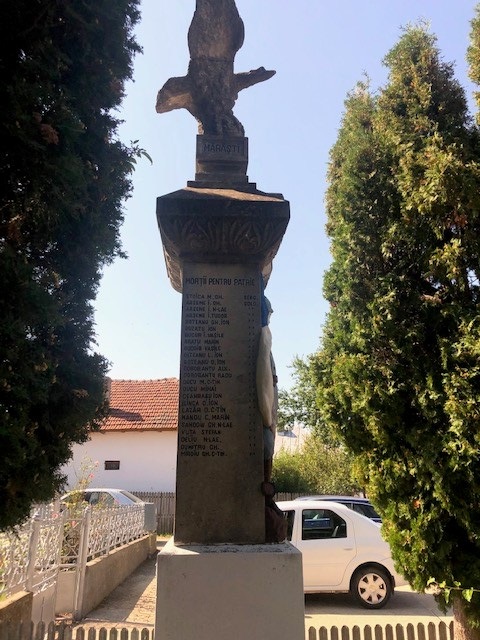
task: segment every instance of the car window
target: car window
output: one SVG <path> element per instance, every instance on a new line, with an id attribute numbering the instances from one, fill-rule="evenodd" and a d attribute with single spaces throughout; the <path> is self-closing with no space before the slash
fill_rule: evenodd
<path id="1" fill-rule="evenodd" d="M 83 503 L 88 503 L 89 501 L 87 495 L 82 491 L 78 490 L 74 490 L 66 494 L 60 500 L 70 507 L 82 507 L 87 505 Z"/>
<path id="2" fill-rule="evenodd" d="M 380 517 L 373 507 L 372 505 L 364 503 L 353 503 L 352 508 L 355 511 L 371 519 L 380 519 Z"/>
<path id="3" fill-rule="evenodd" d="M 339 538 L 343 538 L 347 536 L 347 526 L 345 521 L 333 511 L 326 509 L 306 509 L 302 511 L 302 540 L 324 539 Z"/>
<path id="4" fill-rule="evenodd" d="M 136 503 L 133 501 L 126 495 L 121 491 L 119 491 L 115 493 L 115 497 L 114 498 L 116 503 L 122 505 L 131 505 Z"/>
<path id="5" fill-rule="evenodd" d="M 93 506 L 94 505 L 99 505 L 104 507 L 108 507 L 113 506 L 115 502 L 113 497 L 109 494 L 105 492 L 93 491 L 89 493 L 89 497 L 87 493 L 89 503 Z"/>

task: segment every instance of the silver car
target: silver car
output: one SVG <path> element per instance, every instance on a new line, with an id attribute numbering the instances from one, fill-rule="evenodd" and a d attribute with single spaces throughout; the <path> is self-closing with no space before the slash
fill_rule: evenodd
<path id="1" fill-rule="evenodd" d="M 145 502 L 138 497 L 128 491 L 122 489 L 106 488 L 89 488 L 82 490 L 73 490 L 64 495 L 60 498 L 61 502 L 68 504 L 73 502 L 77 503 L 83 501 L 93 506 L 97 505 L 106 507 L 135 505 L 136 504 L 144 505 L 145 517 L 145 531 L 156 531 L 157 526 L 156 517 L 156 508 L 154 503 Z"/>

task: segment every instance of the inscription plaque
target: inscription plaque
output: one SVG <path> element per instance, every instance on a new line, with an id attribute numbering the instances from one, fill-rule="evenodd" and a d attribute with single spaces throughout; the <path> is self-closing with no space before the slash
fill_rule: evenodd
<path id="1" fill-rule="evenodd" d="M 260 275 L 255 267 L 240 265 L 184 264 L 183 278 L 182 341 L 180 375 L 180 405 L 178 439 L 175 543 L 261 543 L 264 539 L 264 499 L 260 490 L 263 468 L 262 422 L 257 407 L 255 376 L 256 359 L 261 323 L 260 305 L 261 301 Z"/>
<path id="2" fill-rule="evenodd" d="M 248 139 L 244 137 L 229 137 L 215 136 L 197 135 L 197 149 L 196 153 L 197 157 L 200 161 L 217 160 L 237 162 L 240 161 L 248 162 Z"/>
<path id="3" fill-rule="evenodd" d="M 198 135 L 196 151 L 196 181 L 230 181 L 236 183 L 247 183 L 248 179 L 246 175 L 248 160 L 248 138 L 239 136 Z"/>

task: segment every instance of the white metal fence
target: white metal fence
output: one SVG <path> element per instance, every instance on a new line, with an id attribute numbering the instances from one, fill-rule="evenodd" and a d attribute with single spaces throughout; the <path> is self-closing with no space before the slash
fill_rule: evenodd
<path id="1" fill-rule="evenodd" d="M 358 625 L 351 627 L 344 626 L 340 627 L 335 626 L 329 627 L 322 626 L 318 629 L 314 627 L 310 627 L 307 631 L 307 636 L 308 640 L 454 640 L 454 621 L 450 622 L 447 626 L 446 622 L 441 621 L 438 623 L 431 622 L 427 624 L 420 623 L 416 624 L 404 624 L 368 625 L 362 627 Z"/>
<path id="2" fill-rule="evenodd" d="M 66 512 L 65 528 L 62 549 L 61 565 L 63 569 L 72 569 L 79 563 L 85 563 L 97 557 L 108 555 L 111 550 L 128 543 L 141 537 L 145 534 L 144 525 L 145 518 L 143 504 L 127 506 L 117 506 L 102 508 L 92 507 L 72 508 Z"/>
<path id="3" fill-rule="evenodd" d="M 105 508 L 90 507 L 77 507 L 61 511 L 58 503 L 35 506 L 29 520 L 21 526 L 0 534 L 0 597 L 6 598 L 21 591 L 30 591 L 36 594 L 56 584 L 59 571 L 82 571 L 88 561 L 108 554 L 114 549 L 145 536 L 145 518 L 143 505 L 122 506 Z"/>
<path id="4" fill-rule="evenodd" d="M 448 625 L 442 621 L 438 623 L 397 625 L 393 626 L 388 624 L 384 627 L 380 625 L 348 628 L 344 626 L 340 628 L 336 626 L 306 629 L 306 639 L 311 640 L 453 640 L 454 636 L 453 621 Z M 0 640 L 87 640 L 141 640 L 154 640 L 155 634 L 153 627 L 145 628 L 139 628 L 135 627 L 123 628 L 114 627 L 109 629 L 91 626 L 87 627 L 80 626 L 74 627 L 62 625 L 24 625 L 0 624 Z"/>
<path id="5" fill-rule="evenodd" d="M 0 597 L 7 597 L 23 590 L 31 591 L 37 593 L 46 589 L 55 584 L 59 568 L 64 528 L 64 517 L 53 504 L 34 508 L 29 520 L 21 526 L 0 534 Z"/>

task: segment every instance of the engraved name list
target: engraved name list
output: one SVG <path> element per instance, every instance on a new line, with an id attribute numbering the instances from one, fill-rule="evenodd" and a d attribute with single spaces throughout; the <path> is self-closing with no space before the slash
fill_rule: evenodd
<path id="1" fill-rule="evenodd" d="M 239 443 L 244 443 L 244 452 L 253 456 L 257 454 L 259 433 L 255 389 L 255 359 L 259 334 L 260 298 L 258 279 L 254 277 L 244 277 L 241 269 L 234 270 L 223 267 L 221 276 L 212 275 L 212 267 L 208 266 L 209 275 L 189 275 L 183 279 L 183 329 L 182 338 L 179 458 L 214 458 L 221 459 L 238 454 Z"/>

